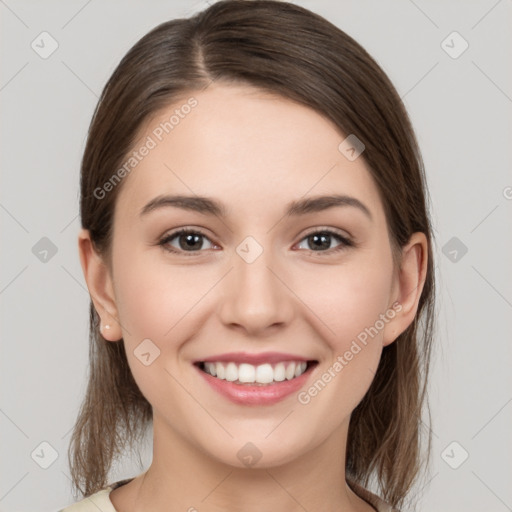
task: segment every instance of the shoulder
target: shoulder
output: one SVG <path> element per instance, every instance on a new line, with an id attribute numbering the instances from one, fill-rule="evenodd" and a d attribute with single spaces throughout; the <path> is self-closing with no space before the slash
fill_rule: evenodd
<path id="1" fill-rule="evenodd" d="M 133 479 L 129 479 L 117 482 L 91 495 L 76 503 L 56 512 L 97 512 L 99 509 L 102 512 L 117 512 L 112 503 L 109 496 L 111 491 L 131 481 Z M 375 508 L 377 512 L 398 512 L 379 497 L 361 486 L 351 481 L 349 484 L 353 491 L 360 497 Z"/>
<path id="2" fill-rule="evenodd" d="M 109 498 L 112 487 L 107 487 L 87 497 L 82 500 L 63 509 L 57 512 L 98 512 L 99 509 L 103 512 L 116 512 Z"/>
<path id="3" fill-rule="evenodd" d="M 130 479 L 127 480 L 119 481 L 89 496 L 78 502 L 58 511 L 59 512 L 98 512 L 99 510 L 102 512 L 117 512 L 112 503 L 109 496 L 112 490 L 132 480 Z"/>

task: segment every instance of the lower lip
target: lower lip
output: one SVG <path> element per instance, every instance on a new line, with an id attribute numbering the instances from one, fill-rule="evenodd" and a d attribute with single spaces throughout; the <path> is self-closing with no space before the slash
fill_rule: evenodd
<path id="1" fill-rule="evenodd" d="M 306 371 L 301 375 L 292 379 L 261 386 L 245 384 L 238 384 L 214 377 L 194 365 L 197 370 L 210 386 L 215 390 L 233 402 L 238 404 L 247 405 L 271 405 L 280 401 L 292 394 L 299 391 L 304 385 L 308 379 L 314 367 L 315 366 L 308 367 Z"/>

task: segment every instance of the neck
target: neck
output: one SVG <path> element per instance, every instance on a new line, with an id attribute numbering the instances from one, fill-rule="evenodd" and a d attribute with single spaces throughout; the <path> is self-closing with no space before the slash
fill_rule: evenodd
<path id="1" fill-rule="evenodd" d="M 153 420 L 153 461 L 148 471 L 139 477 L 134 494 L 134 510 L 206 512 L 259 512 L 263 509 L 287 512 L 366 512 L 375 510 L 352 492 L 345 481 L 345 450 L 348 428 L 348 422 L 324 441 L 286 463 L 265 467 L 262 459 L 257 467 L 235 467 L 213 458 L 174 431 L 156 415 Z"/>

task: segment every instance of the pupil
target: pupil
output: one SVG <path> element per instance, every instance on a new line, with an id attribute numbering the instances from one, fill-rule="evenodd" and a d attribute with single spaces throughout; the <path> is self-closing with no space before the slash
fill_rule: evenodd
<path id="1" fill-rule="evenodd" d="M 314 234 L 309 237 L 310 242 L 314 242 L 313 243 L 312 245 L 316 245 L 317 248 L 325 249 L 329 249 L 330 243 L 330 235 L 326 234 Z"/>
<path id="2" fill-rule="evenodd" d="M 202 244 L 200 242 L 200 235 L 194 234 L 188 234 L 186 235 L 182 235 L 180 238 L 180 247 L 183 249 L 187 249 L 194 248 L 194 244 L 198 244 L 198 248 L 200 249 Z M 186 239 L 185 243 L 182 243 L 183 239 Z"/>

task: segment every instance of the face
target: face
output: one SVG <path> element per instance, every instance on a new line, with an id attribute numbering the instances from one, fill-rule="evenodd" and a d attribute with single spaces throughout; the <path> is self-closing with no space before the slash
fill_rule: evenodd
<path id="1" fill-rule="evenodd" d="M 378 191 L 362 156 L 350 162 L 337 148 L 346 137 L 328 120 L 309 108 L 249 87 L 217 84 L 194 94 L 194 107 L 184 109 L 188 96 L 146 122 L 135 149 L 152 139 L 155 144 L 124 179 L 115 210 L 112 253 L 112 307 L 119 322 L 110 322 L 124 340 L 129 364 L 138 386 L 153 407 L 155 426 L 218 461 L 241 467 L 248 462 L 246 455 L 262 458 L 259 464 L 268 467 L 288 462 L 332 439 L 340 439 L 353 411 L 371 384 L 384 345 L 393 341 L 401 331 L 399 295 L 385 215 Z M 167 133 L 160 127 L 179 109 L 179 119 Z"/>

